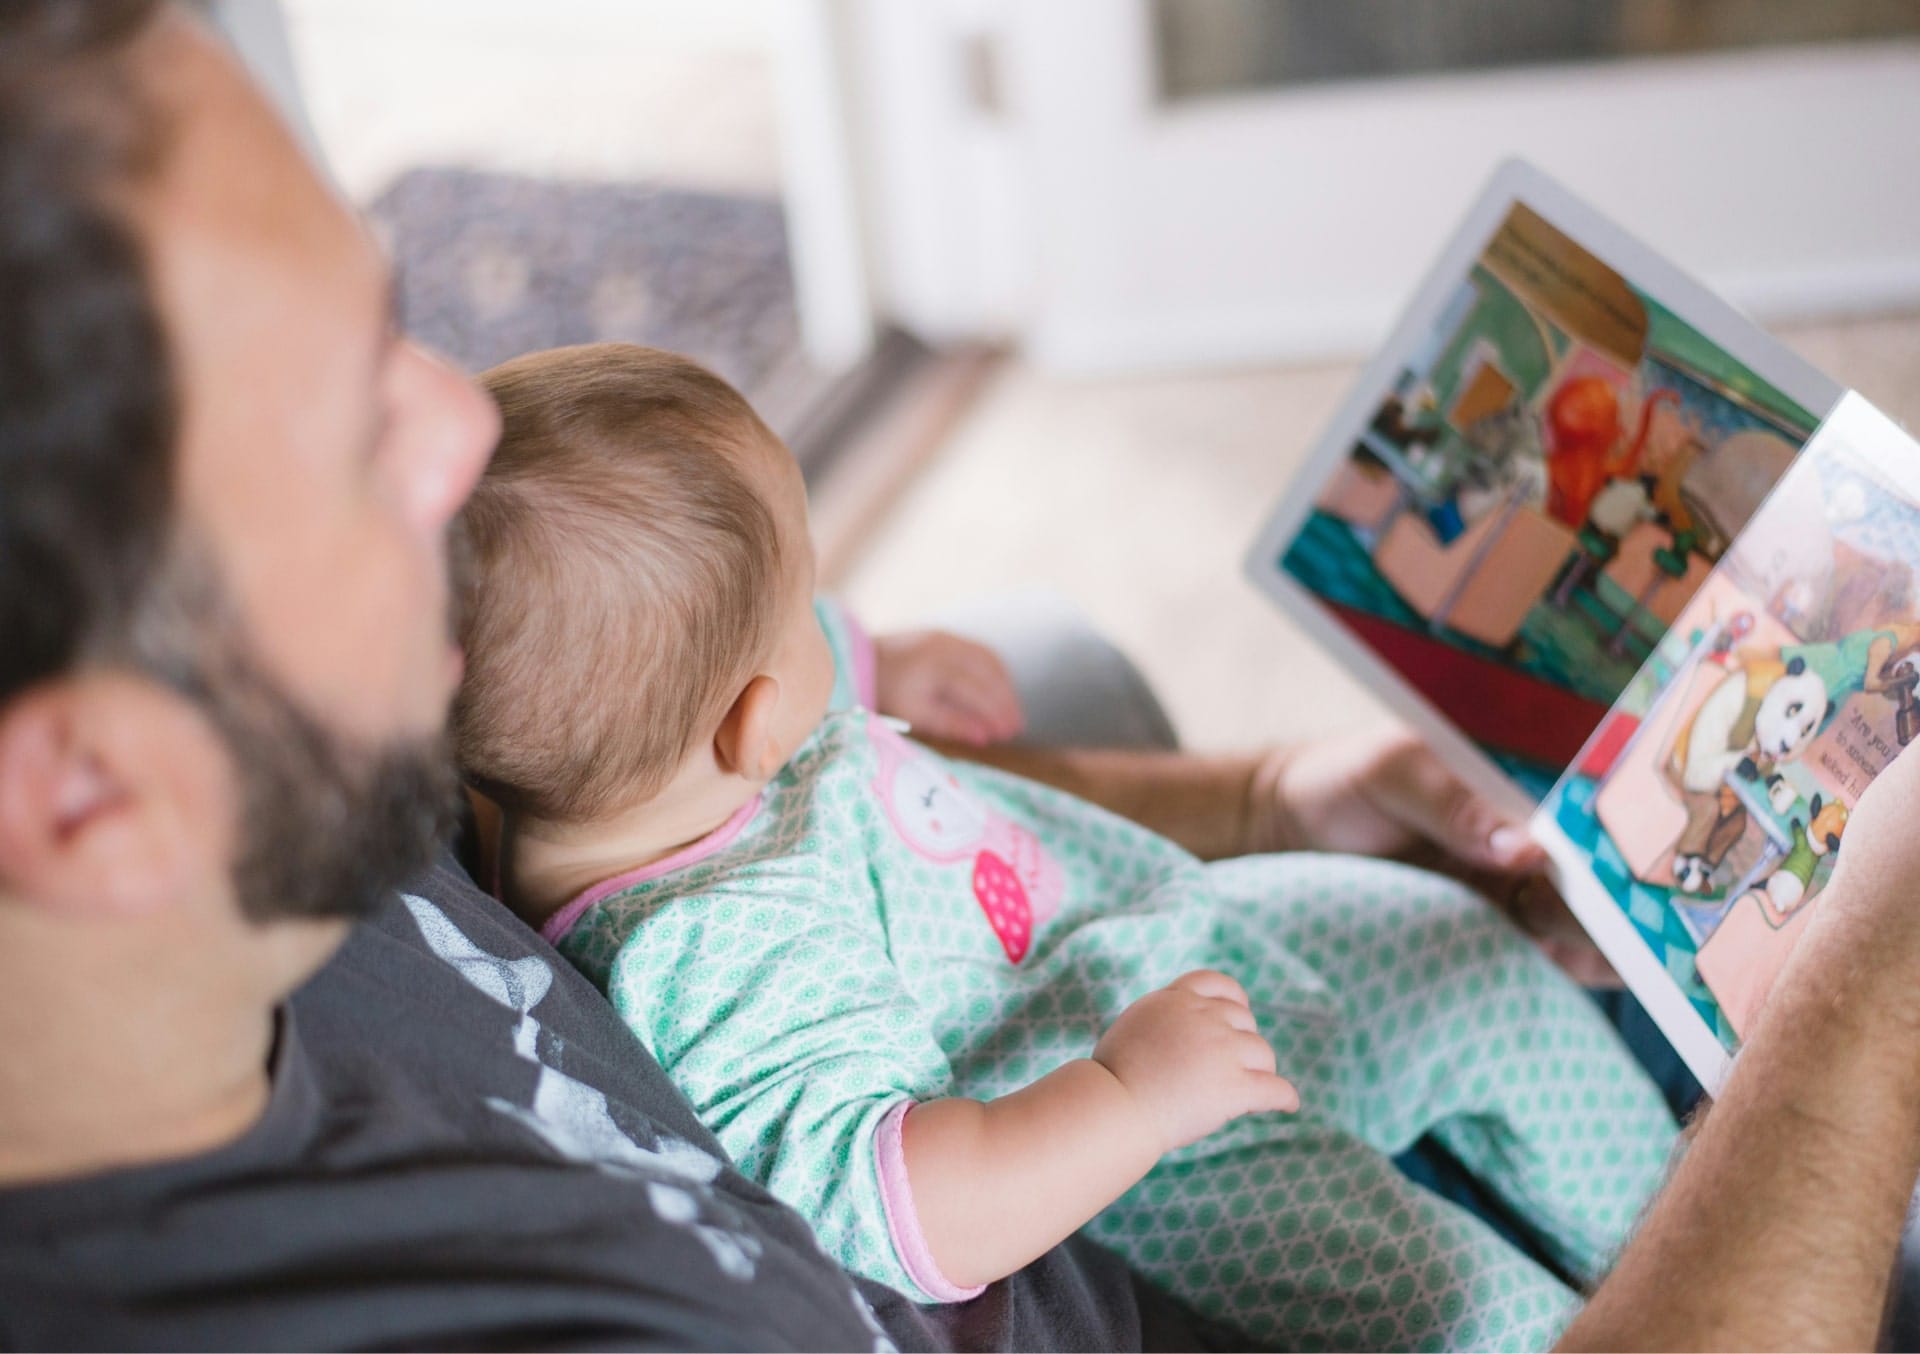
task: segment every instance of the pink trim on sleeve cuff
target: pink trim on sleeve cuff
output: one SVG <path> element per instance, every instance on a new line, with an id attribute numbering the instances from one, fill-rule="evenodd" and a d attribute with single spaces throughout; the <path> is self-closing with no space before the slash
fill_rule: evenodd
<path id="1" fill-rule="evenodd" d="M 669 855 L 591 886 L 552 915 L 540 929 L 541 936 L 556 945 L 590 907 L 606 898 L 640 883 L 687 867 L 724 848 L 738 836 L 761 806 L 763 795 L 757 794 L 738 809 L 726 822 L 709 834 Z"/>
<path id="2" fill-rule="evenodd" d="M 850 610 L 842 606 L 840 612 L 851 650 L 852 678 L 859 703 L 866 708 L 874 710 L 877 697 L 877 664 L 875 648 L 871 636 Z"/>
<path id="3" fill-rule="evenodd" d="M 889 1109 L 876 1131 L 875 1149 L 882 1203 L 892 1241 L 903 1266 L 911 1280 L 937 1302 L 950 1303 L 971 1299 L 984 1291 L 984 1285 L 967 1288 L 958 1287 L 946 1278 L 931 1255 L 917 1216 L 904 1159 L 903 1123 L 916 1102 L 905 1098 Z"/>

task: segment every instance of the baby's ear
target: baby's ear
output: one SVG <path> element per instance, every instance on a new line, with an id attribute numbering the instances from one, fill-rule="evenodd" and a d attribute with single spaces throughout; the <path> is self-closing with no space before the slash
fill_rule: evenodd
<path id="1" fill-rule="evenodd" d="M 781 690 L 778 680 L 762 673 L 749 680 L 724 717 L 714 737 L 714 757 L 722 772 L 758 782 L 770 779 L 783 763 L 775 730 Z"/>

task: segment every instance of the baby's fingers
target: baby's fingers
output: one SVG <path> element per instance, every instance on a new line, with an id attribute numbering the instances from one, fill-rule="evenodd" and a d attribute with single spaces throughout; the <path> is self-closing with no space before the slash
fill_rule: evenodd
<path id="1" fill-rule="evenodd" d="M 1249 1103 L 1245 1113 L 1268 1112 L 1297 1113 L 1302 1105 L 1298 1089 L 1288 1079 L 1272 1073 L 1253 1074 L 1249 1081 Z"/>
<path id="2" fill-rule="evenodd" d="M 1016 689 L 997 656 L 988 650 L 980 649 L 965 655 L 943 682 L 940 694 L 943 699 L 983 722 L 995 739 L 1012 738 L 1024 728 L 1024 716 Z"/>
<path id="3" fill-rule="evenodd" d="M 984 746 L 994 741 L 989 724 L 962 706 L 949 699 L 943 690 L 933 693 L 928 707 L 912 721 L 916 735 L 977 747 Z"/>
<path id="4" fill-rule="evenodd" d="M 1017 726 L 1010 726 L 1005 719 L 994 714 L 986 704 L 973 697 L 956 682 L 949 680 L 935 695 L 940 720 L 952 731 L 948 736 L 975 745 L 984 745 L 1009 738 L 1019 731 Z"/>
<path id="5" fill-rule="evenodd" d="M 1249 999 L 1243 987 L 1232 977 L 1216 970 L 1202 969 L 1191 971 L 1182 975 L 1169 984 L 1170 988 L 1188 991 L 1200 996 L 1230 1001 L 1242 1006 L 1250 1005 Z"/>
<path id="6" fill-rule="evenodd" d="M 1274 1074 L 1277 1070 L 1277 1055 L 1270 1042 L 1255 1032 L 1243 1032 L 1235 1035 L 1234 1049 L 1240 1063 L 1248 1071 L 1268 1075 Z"/>
<path id="7" fill-rule="evenodd" d="M 1230 998 L 1212 998 L 1210 1008 L 1213 1014 L 1231 1029 L 1258 1037 L 1258 1029 L 1255 1017 L 1248 1006 Z"/>
<path id="8" fill-rule="evenodd" d="M 1024 713 L 1017 688 L 999 655 L 990 649 L 979 647 L 970 655 L 966 670 L 968 687 L 975 701 L 995 722 L 1005 738 L 1017 735 L 1024 728 Z"/>

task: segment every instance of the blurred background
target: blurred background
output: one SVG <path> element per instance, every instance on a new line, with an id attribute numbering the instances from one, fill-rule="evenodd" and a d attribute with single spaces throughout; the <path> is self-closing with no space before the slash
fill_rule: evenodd
<path id="1" fill-rule="evenodd" d="M 1534 161 L 1827 371 L 1911 425 L 1920 415 L 1920 6 L 1908 0 L 684 0 L 218 0 L 210 6 L 340 185 L 390 243 L 415 332 L 474 369 L 534 347 L 619 337 L 689 351 L 737 383 L 800 456 L 812 487 L 826 579 L 879 627 L 904 624 L 979 592 L 1039 584 L 1070 596 L 1144 666 L 1191 744 L 1217 747 L 1325 730 L 1374 716 L 1374 703 L 1239 577 L 1239 558 L 1358 370 L 1494 166 L 1514 154 Z"/>

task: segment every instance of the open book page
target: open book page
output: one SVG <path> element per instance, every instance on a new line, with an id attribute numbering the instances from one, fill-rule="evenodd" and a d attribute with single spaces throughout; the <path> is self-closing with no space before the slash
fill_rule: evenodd
<path id="1" fill-rule="evenodd" d="M 1848 813 L 1863 788 L 1920 729 L 1920 446 L 1858 395 L 1845 396 L 1693 595 L 1534 817 L 1534 827 L 1556 860 L 1562 893 L 1703 1081 L 1716 1086 L 1813 911 L 1844 842 Z"/>
<path id="2" fill-rule="evenodd" d="M 1732 311 L 1535 171 L 1510 165 L 1482 198 L 1249 558 L 1249 572 L 1499 803 L 1529 812 L 1567 768 L 1795 456 L 1839 391 Z"/>

